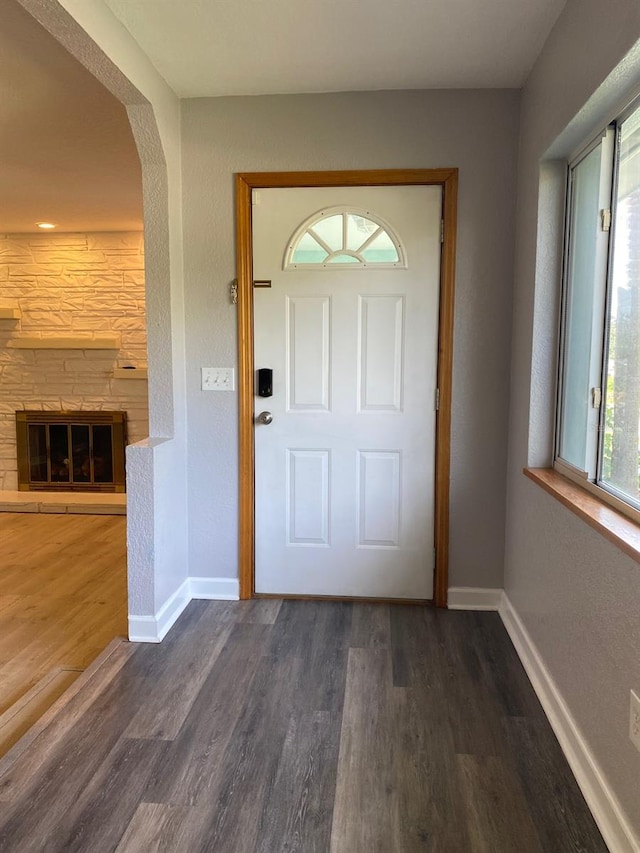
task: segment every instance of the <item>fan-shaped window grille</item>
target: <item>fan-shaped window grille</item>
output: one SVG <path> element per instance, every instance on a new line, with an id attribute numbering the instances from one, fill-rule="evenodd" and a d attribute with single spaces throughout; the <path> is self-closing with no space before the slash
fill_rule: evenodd
<path id="1" fill-rule="evenodd" d="M 406 254 L 400 240 L 388 224 L 368 211 L 342 208 L 329 208 L 316 213 L 302 224 L 296 231 L 289 242 L 284 261 L 284 269 L 310 269 L 379 267 L 394 268 L 407 268 Z"/>

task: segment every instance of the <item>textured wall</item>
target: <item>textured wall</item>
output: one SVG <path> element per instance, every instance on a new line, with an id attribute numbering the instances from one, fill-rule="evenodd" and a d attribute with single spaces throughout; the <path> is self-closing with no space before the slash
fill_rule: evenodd
<path id="1" fill-rule="evenodd" d="M 505 588 L 614 792 L 640 836 L 640 756 L 628 738 L 630 687 L 640 692 L 640 566 L 521 474 L 526 464 L 549 464 L 552 458 L 553 406 L 557 352 L 557 308 L 559 299 L 561 254 L 558 250 L 564 175 L 553 161 L 540 167 L 541 158 L 567 158 L 578 144 L 586 142 L 615 115 L 616 110 L 640 91 L 640 52 L 634 46 L 640 36 L 640 7 L 635 0 L 618 0 L 604 5 L 596 0 L 570 0 L 548 40 L 523 93 L 521 127 L 515 275 L 505 575 Z"/>
<path id="2" fill-rule="evenodd" d="M 129 443 L 148 436 L 147 380 L 126 380 L 113 377 L 114 367 L 130 365 L 146 368 L 145 294 L 143 237 L 141 233 L 101 233 L 91 234 L 12 235 L 0 238 L 0 304 L 19 307 L 21 315 L 20 321 L 0 320 L 0 489 L 17 489 L 15 433 L 15 410 L 93 410 L 110 409 L 127 411 Z M 63 335 L 89 335 L 114 332 L 121 336 L 121 348 L 116 350 L 48 349 L 19 349 L 6 347 L 9 340 L 23 336 L 50 338 Z"/>
<path id="3" fill-rule="evenodd" d="M 460 175 L 453 390 L 450 577 L 452 585 L 502 586 L 505 497 L 504 493 L 511 302 L 512 251 L 518 95 L 517 91 L 472 91 L 390 92 L 184 100 L 183 105 L 183 165 L 189 455 L 190 574 L 207 577 L 237 576 L 237 395 L 200 391 L 200 366 L 236 366 L 236 309 L 229 303 L 228 286 L 235 275 L 233 173 L 243 171 L 459 167 Z"/>

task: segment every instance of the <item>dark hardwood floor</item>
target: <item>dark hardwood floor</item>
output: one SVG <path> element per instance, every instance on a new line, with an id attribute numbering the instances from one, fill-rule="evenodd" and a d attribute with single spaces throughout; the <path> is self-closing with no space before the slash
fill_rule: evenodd
<path id="1" fill-rule="evenodd" d="M 413 853 L 417 851 L 503 853 L 596 853 L 607 851 L 497 614 L 438 611 L 421 607 L 302 601 L 231 602 L 193 602 L 161 646 L 120 644 L 25 746 L 24 741 L 0 763 L 0 850 L 21 853 L 63 851 L 137 853 Z"/>

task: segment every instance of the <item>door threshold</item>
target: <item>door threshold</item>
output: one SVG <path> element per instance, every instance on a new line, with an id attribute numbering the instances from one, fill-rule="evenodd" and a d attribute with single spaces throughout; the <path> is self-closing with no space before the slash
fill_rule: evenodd
<path id="1" fill-rule="evenodd" d="M 434 606 L 433 599 L 386 598 L 378 597 L 339 596 L 319 595 L 259 593 L 254 592 L 251 598 L 258 599 L 272 599 L 314 601 L 351 602 L 361 603 L 384 604 L 412 605 L 419 606 Z"/>

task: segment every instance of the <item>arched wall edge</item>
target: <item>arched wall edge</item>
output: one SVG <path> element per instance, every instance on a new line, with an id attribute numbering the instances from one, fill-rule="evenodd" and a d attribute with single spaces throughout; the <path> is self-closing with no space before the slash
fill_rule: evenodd
<path id="1" fill-rule="evenodd" d="M 158 642 L 172 623 L 166 616 L 186 605 L 184 591 L 188 586 L 187 519 L 185 448 L 186 444 L 184 325 L 182 263 L 180 152 L 180 101 L 160 77 L 140 48 L 104 5 L 94 0 L 17 0 L 20 4 L 125 106 L 141 162 L 145 229 L 145 266 L 148 358 L 149 362 L 149 438 L 127 448 L 128 521 L 127 526 L 129 639 Z"/>

